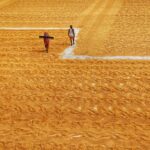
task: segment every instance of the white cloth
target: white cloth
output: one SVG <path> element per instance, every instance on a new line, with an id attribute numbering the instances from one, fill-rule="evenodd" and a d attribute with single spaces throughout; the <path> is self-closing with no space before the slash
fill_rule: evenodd
<path id="1" fill-rule="evenodd" d="M 74 37 L 74 34 L 73 29 L 69 29 L 69 35 L 70 37 Z"/>

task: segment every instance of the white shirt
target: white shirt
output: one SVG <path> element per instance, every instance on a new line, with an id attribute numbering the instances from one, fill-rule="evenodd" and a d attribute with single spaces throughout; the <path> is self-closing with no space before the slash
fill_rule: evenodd
<path id="1" fill-rule="evenodd" d="M 74 37 L 74 34 L 73 29 L 69 29 L 69 35 L 70 37 Z"/>

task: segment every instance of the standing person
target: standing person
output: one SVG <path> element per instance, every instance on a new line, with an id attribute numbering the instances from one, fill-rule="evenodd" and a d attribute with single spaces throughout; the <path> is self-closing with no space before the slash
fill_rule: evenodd
<path id="1" fill-rule="evenodd" d="M 68 31 L 68 35 L 70 39 L 71 47 L 74 43 L 75 45 L 75 33 L 74 29 L 72 25 L 70 25 L 70 27 Z"/>
<path id="2" fill-rule="evenodd" d="M 44 43 L 47 54 L 48 52 L 50 43 L 50 39 L 54 39 L 54 37 L 50 36 L 49 36 L 48 32 L 44 32 L 44 36 L 40 36 L 38 37 L 44 39 Z"/>
<path id="3" fill-rule="evenodd" d="M 44 43 L 47 54 L 49 49 L 50 39 L 48 38 L 49 36 L 50 35 L 46 32 L 44 32 Z"/>

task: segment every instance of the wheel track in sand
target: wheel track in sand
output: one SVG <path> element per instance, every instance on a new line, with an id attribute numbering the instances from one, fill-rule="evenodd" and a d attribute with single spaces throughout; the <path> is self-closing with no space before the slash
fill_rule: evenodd
<path id="1" fill-rule="evenodd" d="M 15 0 L 4 0 L 0 1 L 0 9 L 11 4 L 15 2 Z"/>
<path id="2" fill-rule="evenodd" d="M 91 6 L 84 11 L 81 15 L 80 19 L 79 20 L 79 26 L 84 27 L 83 23 L 84 25 L 86 21 L 87 23 L 89 19 L 88 19 L 90 14 L 91 14 L 90 19 L 91 19 L 94 13 L 98 11 L 97 10 L 101 4 L 102 6 L 104 2 L 105 1 L 102 1 L 96 0 L 96 2 L 91 4 Z"/>
<path id="3" fill-rule="evenodd" d="M 93 9 L 88 9 L 86 13 L 85 11 L 84 14 L 88 14 L 80 21 L 81 26 L 82 24 L 86 24 L 86 25 L 82 30 L 79 37 L 79 42 L 78 47 L 76 50 L 77 53 L 80 53 L 82 49 L 82 53 L 84 53 L 89 54 L 91 50 L 90 51 L 90 47 L 92 50 L 93 45 L 97 45 L 95 46 L 98 47 L 100 42 L 102 43 L 111 28 L 111 26 L 115 18 L 115 16 L 120 9 L 122 2 L 119 0 L 120 1 L 108 0 L 105 1 L 97 1 L 96 5 L 92 6 Z M 83 49 L 83 45 L 87 45 L 86 44 L 87 40 L 89 45 L 84 48 Z M 90 37 L 90 43 L 89 40 L 89 35 Z M 112 15 L 110 17 L 110 14 L 114 14 Z M 108 21 L 110 22 L 107 22 Z"/>

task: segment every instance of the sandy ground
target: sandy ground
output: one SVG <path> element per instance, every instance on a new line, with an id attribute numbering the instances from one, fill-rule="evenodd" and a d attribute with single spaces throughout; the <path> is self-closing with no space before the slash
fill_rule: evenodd
<path id="1" fill-rule="evenodd" d="M 39 35 L 43 35 L 45 31 L 36 30 L 22 31 L 5 30 L 5 31 L 0 30 L 1 41 L 3 44 L 4 45 L 0 45 L 1 53 L 1 54 L 12 55 L 14 54 L 19 55 L 24 54 L 31 55 L 31 56 L 36 54 L 38 58 L 39 53 L 41 53 L 45 52 L 44 44 L 43 39 L 39 39 Z M 49 35 L 54 37 L 54 40 L 51 40 L 50 43 L 50 48 L 49 52 L 53 53 L 58 56 L 61 52 L 63 52 L 65 48 L 67 48 L 70 43 L 68 39 L 67 32 L 67 30 L 48 30 L 46 31 L 50 34 Z"/>
<path id="2" fill-rule="evenodd" d="M 14 0 L 1 0 L 0 3 L 0 7 L 1 9 L 14 3 L 16 1 Z"/>
<path id="3" fill-rule="evenodd" d="M 47 31 L 52 35 L 56 37 L 51 43 L 50 54 L 45 54 L 43 46 L 43 41 L 37 37 L 44 31 L 0 31 L 0 101 L 0 149 L 5 150 L 109 150 L 113 149 L 118 150 L 128 149 L 139 150 L 148 150 L 150 146 L 150 93 L 150 65 L 149 61 L 109 61 L 87 60 L 83 61 L 79 60 L 60 60 L 59 55 L 69 44 L 66 33 L 68 31 L 56 31 Z M 26 1 L 20 0 L 8 5 L 1 5 L 0 16 L 0 26 L 55 26 L 65 26 L 72 23 L 79 27 L 82 27 L 81 21 L 87 26 L 85 16 L 95 8 L 100 9 L 98 4 L 107 5 L 109 9 L 113 3 L 113 6 L 118 6 L 122 8 L 123 4 L 127 5 L 126 9 L 129 10 L 129 5 L 137 8 L 141 5 L 147 13 L 148 1 L 144 0 L 134 2 L 129 0 L 123 3 L 123 1 L 117 1 L 108 3 L 108 1 L 79 0 L 75 1 L 71 0 L 59 1 L 61 0 L 52 1 L 46 0 L 42 1 L 34 0 Z M 109 37 L 114 36 L 118 30 L 118 34 L 123 33 L 119 27 L 112 31 L 110 28 Z M 118 10 L 117 8 L 116 12 L 123 13 L 124 11 Z M 84 35 L 84 28 L 80 35 Z M 113 23 L 112 29 L 117 25 Z M 59 5 L 63 6 L 58 11 Z M 105 43 L 109 39 L 104 39 Z M 137 17 L 130 16 L 132 19 Z M 115 21 L 112 18 L 111 23 Z M 38 9 L 42 9 L 41 13 Z M 116 20 L 120 20 L 119 16 Z M 132 9 L 133 13 L 136 11 Z"/>
<path id="4" fill-rule="evenodd" d="M 150 1 L 144 0 L 133 1 L 129 0 L 124 1 L 122 0 L 109 0 L 101 1 L 97 0 L 97 3 L 93 9 L 88 12 L 84 20 L 84 25 L 83 29 L 80 34 L 78 43 L 78 47 L 76 50 L 76 54 L 89 55 L 100 56 L 98 55 L 105 56 L 114 56 L 118 55 L 125 56 L 146 56 L 150 55 L 150 43 L 149 39 L 150 33 L 150 16 L 149 18 L 150 12 Z"/>
<path id="5" fill-rule="evenodd" d="M 6 6 L 1 9 L 0 16 L 0 26 L 14 26 L 18 27 L 23 26 L 30 26 L 37 27 L 35 26 L 44 27 L 67 27 L 71 24 L 75 25 L 76 27 L 79 23 L 79 18 L 83 16 L 80 15 L 88 8 L 93 1 L 91 0 L 84 0 L 86 1 L 80 0 L 76 0 L 78 1 L 72 0 L 65 0 L 65 2 L 61 0 L 42 0 L 42 2 L 38 0 L 35 3 L 35 0 L 25 0 L 27 1 L 21 0 L 13 0 L 15 1 L 12 5 Z"/>

